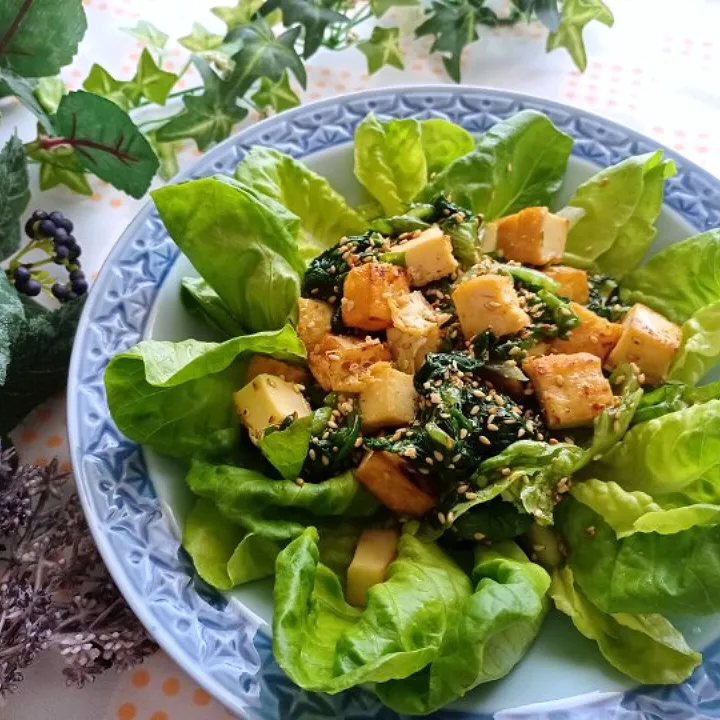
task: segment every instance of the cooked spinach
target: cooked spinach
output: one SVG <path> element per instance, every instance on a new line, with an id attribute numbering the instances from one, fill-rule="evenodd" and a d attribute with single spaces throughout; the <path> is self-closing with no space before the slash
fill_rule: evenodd
<path id="1" fill-rule="evenodd" d="M 613 322 L 619 322 L 628 311 L 629 307 L 623 304 L 620 297 L 620 292 L 618 283 L 611 275 L 603 274 L 590 275 L 588 279 L 589 289 L 589 300 L 587 304 L 588 309 Z"/>

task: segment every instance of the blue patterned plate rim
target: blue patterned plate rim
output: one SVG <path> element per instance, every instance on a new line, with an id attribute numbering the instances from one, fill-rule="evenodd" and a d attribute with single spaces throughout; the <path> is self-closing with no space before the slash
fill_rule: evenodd
<path id="1" fill-rule="evenodd" d="M 177 540 L 163 519 L 139 447 L 120 435 L 109 417 L 102 382 L 104 367 L 113 355 L 140 341 L 160 287 L 179 254 L 158 219 L 150 200 L 128 226 L 102 266 L 79 323 L 69 371 L 67 410 L 69 445 L 80 498 L 96 544 L 115 582 L 144 626 L 183 669 L 227 707 L 253 720 L 275 717 L 260 698 L 270 682 L 284 685 L 283 692 L 291 692 L 292 685 L 276 667 L 269 672 L 264 668 L 271 646 L 253 614 L 237 619 L 201 599 L 188 582 L 188 567 L 177 554 Z M 447 117 L 476 133 L 526 107 L 543 111 L 576 140 L 572 153 L 603 167 L 631 155 L 660 148 L 678 165 L 678 174 L 667 183 L 665 203 L 700 232 L 720 225 L 720 181 L 673 150 L 605 117 L 534 96 L 500 89 L 467 86 L 415 85 L 363 91 L 307 104 L 249 126 L 217 146 L 174 180 L 181 181 L 218 172 L 229 157 L 232 168 L 252 144 L 268 144 L 300 157 L 351 141 L 354 127 L 370 109 L 381 115 Z M 709 667 L 720 659 L 720 639 L 705 649 L 705 662 L 683 686 L 676 688 L 640 688 L 624 693 L 607 693 L 612 704 L 605 706 L 606 698 L 594 695 L 587 708 L 592 718 L 602 707 L 614 717 L 626 717 L 630 707 L 648 707 L 648 712 L 677 711 L 684 690 L 695 695 L 694 708 L 704 701 L 698 690 L 712 680 L 713 701 L 720 697 L 720 670 Z M 236 660 L 246 663 L 241 673 L 205 669 L 213 652 L 226 661 L 223 642 L 210 642 L 226 633 L 239 638 L 225 643 L 241 642 Z M 318 123 L 329 110 L 346 116 L 334 119 L 345 132 L 333 138 L 331 133 L 314 146 L 301 143 L 313 139 L 300 133 L 303 122 Z M 532 718 L 565 718 L 566 700 L 537 706 Z M 363 700 L 356 708 L 365 711 L 364 717 L 396 717 Z M 448 711 L 436 716 L 481 720 L 491 715 Z M 179 609 L 181 617 L 174 630 L 168 627 L 167 611 Z M 291 140 L 273 141 L 272 133 L 290 129 Z M 155 540 L 160 538 L 175 542 L 170 554 Z M 156 241 L 145 243 L 142 229 Z M 147 551 L 132 550 L 133 543 Z M 621 695 L 623 710 L 615 701 Z M 614 137 L 613 146 L 602 144 Z M 201 624 L 208 634 L 201 638 Z"/>

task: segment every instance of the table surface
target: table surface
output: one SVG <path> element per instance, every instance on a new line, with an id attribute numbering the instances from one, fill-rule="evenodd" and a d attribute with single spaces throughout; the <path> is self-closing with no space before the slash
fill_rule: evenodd
<path id="1" fill-rule="evenodd" d="M 532 24 L 484 33 L 481 41 L 463 56 L 462 70 L 464 83 L 516 90 L 563 102 L 612 118 L 677 150 L 715 174 L 720 176 L 720 83 L 720 44 L 715 35 L 720 23 L 720 4 L 711 0 L 686 0 L 681 4 L 667 0 L 606 0 L 616 17 L 613 30 L 592 24 L 586 31 L 589 62 L 585 74 L 578 73 L 563 50 L 545 55 L 543 27 Z M 108 673 L 83 691 L 64 687 L 61 658 L 47 655 L 28 671 L 20 690 L 0 712 L 4 720 L 215 720 L 230 714 L 186 676 L 163 652 L 158 652 L 137 669 L 123 674 Z M 78 88 L 96 61 L 120 78 L 131 77 L 142 46 L 119 29 L 143 19 L 152 22 L 174 38 L 187 34 L 195 20 L 220 33 L 223 26 L 208 10 L 223 0 L 83 0 L 90 28 L 73 63 L 62 72 L 69 89 Z M 308 88 L 301 96 L 304 102 L 359 90 L 405 84 L 450 83 L 438 56 L 430 57 L 428 39 L 412 40 L 412 29 L 418 20 L 417 10 L 393 10 L 383 20 L 402 27 L 405 72 L 387 67 L 369 78 L 363 54 L 354 49 L 337 54 L 322 50 L 308 62 Z M 115 242 L 144 202 L 133 199 L 101 181 L 94 181 L 92 198 L 78 196 L 62 188 L 40 194 L 35 173 L 32 177 L 33 207 L 60 209 L 74 220 L 86 270 L 95 275 Z M 13 435 L 24 461 L 43 463 L 54 456 L 68 464 L 64 397 L 57 397 L 32 413 Z M 33 118 L 11 102 L 2 109 L 1 142 L 16 128 L 23 141 L 33 138 Z M 171 39 L 166 68 L 180 69 L 189 53 Z M 189 142 L 180 154 L 181 168 L 187 167 L 201 153 Z"/>

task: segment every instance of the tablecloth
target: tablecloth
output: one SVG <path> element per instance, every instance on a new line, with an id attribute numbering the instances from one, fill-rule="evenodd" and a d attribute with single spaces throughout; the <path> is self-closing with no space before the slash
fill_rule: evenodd
<path id="1" fill-rule="evenodd" d="M 715 174 L 720 174 L 720 45 L 720 3 L 709 0 L 606 0 L 615 14 L 615 27 L 589 26 L 585 32 L 589 61 L 584 75 L 577 71 L 564 51 L 544 54 L 545 30 L 538 23 L 482 32 L 482 40 L 465 53 L 462 64 L 463 83 L 512 89 L 584 108 L 625 124 L 682 153 Z M 108 673 L 83 690 L 64 687 L 60 658 L 48 655 L 28 671 L 20 691 L 0 712 L 2 720 L 215 720 L 230 715 L 160 651 L 135 670 L 120 674 Z M 63 78 L 71 90 L 79 87 L 95 61 L 123 80 L 133 74 L 142 46 L 120 29 L 148 19 L 175 39 L 189 33 L 195 20 L 220 33 L 224 26 L 209 10 L 221 0 L 83 0 L 90 27 L 72 64 L 63 70 Z M 419 17 L 416 10 L 394 9 L 382 21 L 401 26 L 405 71 L 388 67 L 369 77 L 364 57 L 357 49 L 338 53 L 322 50 L 308 63 L 308 88 L 300 95 L 305 102 L 364 89 L 406 84 L 450 83 L 439 57 L 429 55 L 430 39 L 413 40 L 412 30 Z M 81 197 L 61 188 L 40 194 L 34 175 L 32 207 L 60 209 L 72 218 L 84 250 L 83 265 L 94 277 L 116 240 L 144 202 L 133 199 L 100 180 L 93 181 L 93 197 Z M 24 461 L 43 463 L 55 456 L 69 469 L 65 427 L 65 399 L 61 394 L 33 412 L 13 435 Z M 2 108 L 1 142 L 16 128 L 23 139 L 32 139 L 35 121 L 13 103 Z M 189 53 L 171 39 L 164 67 L 175 71 L 183 65 Z M 180 153 L 181 168 L 191 164 L 200 153 L 190 142 Z M 192 76 L 181 82 L 190 87 Z"/>

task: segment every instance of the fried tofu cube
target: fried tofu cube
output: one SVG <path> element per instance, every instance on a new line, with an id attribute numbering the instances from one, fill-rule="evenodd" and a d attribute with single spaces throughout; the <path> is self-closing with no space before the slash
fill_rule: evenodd
<path id="1" fill-rule="evenodd" d="M 606 408 L 611 406 L 615 403 L 610 384 L 603 374 L 600 359 L 595 355 L 583 352 L 569 355 L 559 354 L 528 358 L 523 365 L 523 369 L 530 379 L 544 413 L 547 424 L 550 429 L 572 428 L 592 425 L 594 418 Z"/>
<path id="2" fill-rule="evenodd" d="M 248 366 L 246 382 L 249 382 L 261 374 L 275 375 L 290 383 L 304 383 L 307 379 L 308 374 L 306 369 L 262 354 L 256 354 L 252 358 Z"/>
<path id="3" fill-rule="evenodd" d="M 323 336 L 331 331 L 333 308 L 329 303 L 313 299 L 299 298 L 298 303 L 299 314 L 297 332 L 308 351 L 322 340 Z"/>
<path id="4" fill-rule="evenodd" d="M 394 368 L 390 363 L 377 363 L 370 368 L 370 374 L 360 394 L 359 402 L 362 421 L 362 427 L 365 432 L 372 432 L 385 427 L 399 427 L 409 425 L 414 419 L 417 401 L 417 396 L 412 376 Z"/>
<path id="5" fill-rule="evenodd" d="M 362 532 L 358 541 L 353 558 L 347 570 L 346 599 L 349 604 L 359 607 L 365 607 L 368 590 L 375 585 L 386 581 L 388 567 L 397 556 L 397 548 L 399 537 L 398 531 L 394 529 L 375 529 L 369 528 Z"/>
<path id="6" fill-rule="evenodd" d="M 264 431 L 267 427 L 280 424 L 287 416 L 303 417 L 311 413 L 310 405 L 293 383 L 288 382 L 277 376 L 268 374 L 260 374 L 233 395 L 234 404 L 242 422 L 248 430 L 252 441 L 256 443 L 261 439 Z"/>
<path id="7" fill-rule="evenodd" d="M 428 354 L 438 350 L 441 340 L 440 329 L 437 325 L 430 329 L 427 335 L 412 334 L 393 328 L 387 330 L 387 343 L 397 367 L 404 373 L 412 375 L 422 367 Z"/>
<path id="8" fill-rule="evenodd" d="M 510 277 L 500 275 L 486 274 L 476 276 L 461 282 L 452 294 L 452 298 L 457 310 L 463 333 L 467 340 L 486 330 L 491 330 L 496 337 L 514 333 L 531 324 L 531 318 L 522 308 Z"/>
<path id="9" fill-rule="evenodd" d="M 569 219 L 552 214 L 546 207 L 530 207 L 512 215 L 501 218 L 485 225 L 482 230 L 482 252 L 497 252 L 506 260 L 513 260 L 524 264 L 540 266 L 560 262 L 564 253 L 569 227 Z"/>
<path id="10" fill-rule="evenodd" d="M 407 272 L 403 268 L 387 263 L 367 263 L 352 268 L 345 279 L 341 305 L 343 322 L 348 326 L 370 331 L 377 331 L 386 329 L 392 325 L 390 299 L 409 294 L 409 281 Z"/>
<path id="11" fill-rule="evenodd" d="M 433 507 L 435 503 L 433 497 L 412 482 L 405 469 L 404 462 L 395 455 L 384 452 L 374 452 L 370 451 L 365 457 L 355 472 L 356 479 L 365 486 L 387 507 L 397 513 L 415 516 L 422 516 Z"/>
<path id="12" fill-rule="evenodd" d="M 589 291 L 588 276 L 586 271 L 581 269 L 560 265 L 547 268 L 544 272 L 552 279 L 557 282 L 560 286 L 559 294 L 571 300 L 581 304 L 586 304 L 589 299 Z"/>
<path id="13" fill-rule="evenodd" d="M 388 362 L 392 360 L 391 353 L 385 344 L 374 338 L 367 337 L 363 339 L 353 337 L 328 334 L 309 352 L 308 363 L 315 378 L 326 391 L 336 391 L 354 393 L 360 392 L 368 378 L 371 366 L 379 362 Z"/>
<path id="14" fill-rule="evenodd" d="M 646 382 L 653 384 L 661 382 L 666 376 L 677 351 L 682 343 L 682 329 L 660 314 L 641 304 L 634 304 L 621 324 L 621 334 L 619 340 L 608 357 L 606 364 L 608 368 L 613 369 L 624 362 L 635 363 L 645 376 Z"/>
<path id="15" fill-rule="evenodd" d="M 563 354 L 586 352 L 598 356 L 603 362 L 617 343 L 622 333 L 621 325 L 609 321 L 576 302 L 571 302 L 569 306 L 572 311 L 579 319 L 581 323 L 569 332 L 567 339 L 556 338 L 549 342 L 551 352 Z"/>
<path id="16" fill-rule="evenodd" d="M 449 237 L 445 235 L 439 227 L 435 225 L 421 232 L 419 236 L 396 246 L 392 250 L 404 253 L 405 263 L 411 279 L 411 286 L 416 287 L 421 287 L 441 278 L 446 277 L 455 272 L 459 265 L 452 252 L 452 243 Z"/>

